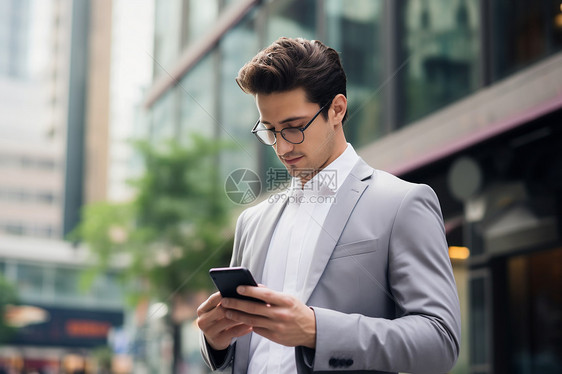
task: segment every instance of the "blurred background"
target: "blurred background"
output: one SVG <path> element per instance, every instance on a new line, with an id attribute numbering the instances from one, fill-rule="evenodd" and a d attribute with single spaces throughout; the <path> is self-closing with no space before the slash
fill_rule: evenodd
<path id="1" fill-rule="evenodd" d="M 367 163 L 408 180 L 429 185 L 439 194 L 462 311 L 462 348 L 454 373 L 562 373 L 562 29 L 562 0 L 0 0 L 0 373 L 207 373 L 199 355 L 195 310 L 213 289 L 206 272 L 210 267 L 228 265 L 235 219 L 245 206 L 228 200 L 224 184 L 231 172 L 243 167 L 256 172 L 264 185 L 272 168 L 280 167 L 272 151 L 258 143 L 249 132 L 258 115 L 252 97 L 242 93 L 233 79 L 242 65 L 279 36 L 319 39 L 339 51 L 348 76 L 349 120 L 345 127 L 347 137 Z"/>

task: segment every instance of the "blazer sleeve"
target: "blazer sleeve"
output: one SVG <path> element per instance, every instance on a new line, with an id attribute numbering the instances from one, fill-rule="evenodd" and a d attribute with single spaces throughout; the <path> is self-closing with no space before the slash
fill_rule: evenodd
<path id="1" fill-rule="evenodd" d="M 200 350 L 204 361 L 211 370 L 223 370 L 229 367 L 232 363 L 234 356 L 236 343 L 232 343 L 226 350 L 221 351 L 217 351 L 210 347 L 205 338 L 204 334 L 200 331 Z M 245 210 L 239 217 L 237 221 L 231 261 L 230 266 L 238 266 L 239 262 L 238 260 L 241 255 L 240 250 L 241 246 L 240 243 L 242 234 L 241 233 L 244 223 L 243 217 L 246 212 Z"/>
<path id="2" fill-rule="evenodd" d="M 449 371 L 455 364 L 460 349 L 460 308 L 446 241 L 441 213 L 437 197 L 431 188 L 425 185 L 415 185 L 404 196 L 395 213 L 388 242 L 388 277 L 390 293 L 397 310 L 395 319 L 374 318 L 358 314 L 347 314 L 324 308 L 314 308 L 317 326 L 316 350 L 312 353 L 298 346 L 296 355 L 300 369 L 308 368 L 315 371 L 333 371 L 342 370 L 340 363 L 345 363 L 345 370 L 374 370 L 388 372 L 443 373 Z M 358 297 L 369 298 L 367 293 Z"/>

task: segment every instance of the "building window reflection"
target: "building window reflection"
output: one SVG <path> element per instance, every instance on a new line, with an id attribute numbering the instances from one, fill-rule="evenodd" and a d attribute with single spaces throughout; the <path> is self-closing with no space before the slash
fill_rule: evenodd
<path id="1" fill-rule="evenodd" d="M 179 110 L 180 116 L 180 130 L 177 136 L 183 141 L 188 139 L 190 134 L 197 133 L 206 136 L 210 138 L 215 136 L 218 125 L 216 118 L 215 99 L 216 86 L 215 61 L 215 52 L 213 51 L 205 56 L 194 68 L 187 73 L 176 88 L 180 106 Z"/>
<path id="2" fill-rule="evenodd" d="M 384 0 L 352 0 L 344 3 L 336 0 L 331 0 L 324 2 L 326 43 L 341 53 L 342 62 L 348 79 L 348 103 L 349 117 L 345 128 L 347 139 L 357 147 L 364 145 L 383 135 L 382 117 L 383 111 L 381 90 L 383 69 L 382 43 L 383 37 L 381 22 L 384 6 Z"/>
<path id="3" fill-rule="evenodd" d="M 406 63 L 399 75 L 400 109 L 398 115 L 398 125 L 404 125 L 412 122 L 465 96 L 478 88 L 480 69 L 479 19 L 480 3 L 472 0 L 460 0 L 443 2 L 439 0 L 411 0 L 400 3 L 400 24 L 403 36 L 400 44 L 402 59 Z"/>
<path id="4" fill-rule="evenodd" d="M 272 2 L 268 10 L 267 25 L 267 39 L 263 45 L 269 45 L 281 36 L 292 37 L 302 37 L 308 39 L 316 39 L 316 12 L 317 2 L 314 0 L 281 0 Z"/>
<path id="5" fill-rule="evenodd" d="M 178 0 L 173 0 L 169 1 L 155 1 L 155 18 L 154 41 L 154 67 L 153 73 L 154 77 L 166 76 L 168 69 L 171 69 L 179 55 L 181 44 L 180 36 L 182 11 L 177 11 L 180 5 Z"/>
<path id="6" fill-rule="evenodd" d="M 256 19 L 257 11 L 253 10 L 243 20 L 223 37 L 219 46 L 219 53 L 221 58 L 220 71 L 221 78 L 220 83 L 220 90 L 218 94 L 219 104 L 219 120 L 221 127 L 219 134 L 220 139 L 232 144 L 234 148 L 226 150 L 221 154 L 220 168 L 224 178 L 234 170 L 240 168 L 249 168 L 257 172 L 259 167 L 259 158 L 256 149 L 261 149 L 250 132 L 252 126 L 258 114 L 252 96 L 243 94 L 235 80 L 241 66 L 251 59 L 259 48 L 258 34 L 256 32 Z"/>
<path id="7" fill-rule="evenodd" d="M 32 265 L 22 264 L 17 265 L 17 287 L 20 293 L 27 296 L 32 297 L 40 295 L 43 293 L 44 276 L 44 272 L 42 267 Z"/>
<path id="8" fill-rule="evenodd" d="M 183 8 L 184 14 L 182 18 L 182 32 L 183 36 L 182 45 L 183 48 L 187 47 L 190 43 L 196 42 L 208 33 L 212 31 L 219 13 L 219 0 L 207 0 L 203 1 L 199 0 L 189 0 L 188 2 L 184 1 L 183 4 Z"/>
<path id="9" fill-rule="evenodd" d="M 561 2 L 557 0 L 544 0 L 540 1 L 532 0 L 495 0 L 490 3 L 492 8 L 493 42 L 491 50 L 493 62 L 493 75 L 495 79 L 500 79 L 562 49 L 562 15 Z"/>

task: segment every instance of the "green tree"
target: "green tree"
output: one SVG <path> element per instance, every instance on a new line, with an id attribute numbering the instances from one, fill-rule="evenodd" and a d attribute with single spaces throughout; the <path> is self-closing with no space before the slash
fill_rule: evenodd
<path id="1" fill-rule="evenodd" d="M 96 264 L 88 273 L 87 279 L 93 279 L 100 271 L 104 271 L 122 256 L 130 263 L 123 272 L 124 279 L 137 286 L 136 291 L 131 294 L 134 302 L 140 296 L 149 295 L 165 302 L 172 296 L 210 288 L 211 284 L 208 274 L 208 267 L 228 264 L 232 242 L 232 233 L 228 205 L 219 178 L 217 163 L 219 152 L 226 146 L 202 137 L 194 136 L 189 147 L 183 146 L 175 140 L 157 146 L 146 142 L 135 143 L 143 164 L 144 174 L 132 182 L 136 190 L 136 196 L 130 203 L 118 203 L 101 202 L 85 206 L 82 221 L 71 237 L 84 241 L 96 257 Z"/>
<path id="2" fill-rule="evenodd" d="M 17 303 L 17 295 L 14 287 L 0 274 L 0 343 L 7 342 L 10 337 L 16 330 L 10 326 L 6 324 L 5 317 L 6 311 L 8 305 L 13 305 Z"/>

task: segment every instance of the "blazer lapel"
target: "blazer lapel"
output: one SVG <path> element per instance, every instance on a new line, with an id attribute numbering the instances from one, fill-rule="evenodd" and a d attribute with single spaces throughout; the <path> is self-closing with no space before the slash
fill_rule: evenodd
<path id="1" fill-rule="evenodd" d="M 321 234 L 315 247 L 310 269 L 305 280 L 302 298 L 303 302 L 307 302 L 318 282 L 327 264 L 344 228 L 355 206 L 368 184 L 363 181 L 368 178 L 373 174 L 374 170 L 361 159 L 356 164 L 336 194 L 336 200 L 330 209 L 323 226 Z"/>
<path id="2" fill-rule="evenodd" d="M 277 202 L 269 204 L 265 207 L 264 212 L 255 230 L 255 244 L 243 255 L 242 265 L 249 269 L 258 283 L 262 282 L 264 266 L 266 257 L 274 230 L 285 207 L 288 199 L 277 199 Z M 236 338 L 236 356 L 235 356 L 233 373 L 246 373 L 249 361 L 251 334 Z"/>
<path id="3" fill-rule="evenodd" d="M 267 205 L 256 229 L 255 243 L 251 249 L 244 256 L 244 260 L 242 265 L 250 269 L 255 278 L 258 283 L 262 281 L 264 267 L 266 257 L 274 230 L 287 203 L 287 199 L 278 199 L 277 202 Z"/>

